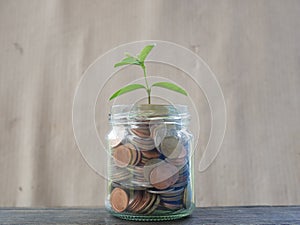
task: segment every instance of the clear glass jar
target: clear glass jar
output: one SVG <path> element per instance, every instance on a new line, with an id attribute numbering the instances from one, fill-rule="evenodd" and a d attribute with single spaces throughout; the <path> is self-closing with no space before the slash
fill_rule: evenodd
<path id="1" fill-rule="evenodd" d="M 110 117 L 111 130 L 107 136 L 109 154 L 110 154 L 108 166 L 108 181 L 106 203 L 107 210 L 113 215 L 123 219 L 143 221 L 156 221 L 177 219 L 190 215 L 195 207 L 194 194 L 194 183 L 193 160 L 192 154 L 193 150 L 193 136 L 188 129 L 190 117 L 187 106 L 179 105 L 140 105 L 136 106 L 130 105 L 117 105 L 112 107 Z"/>

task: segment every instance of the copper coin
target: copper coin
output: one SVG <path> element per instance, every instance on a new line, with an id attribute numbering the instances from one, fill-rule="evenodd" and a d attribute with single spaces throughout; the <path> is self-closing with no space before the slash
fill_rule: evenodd
<path id="1" fill-rule="evenodd" d="M 117 146 L 119 147 L 114 148 L 113 155 L 114 161 L 116 164 L 118 166 L 122 168 L 128 166 L 130 163 L 132 159 L 132 154 L 130 149 L 123 145 Z"/>
<path id="2" fill-rule="evenodd" d="M 160 153 L 155 149 L 148 151 L 142 151 L 143 156 L 145 156 L 145 157 L 150 159 L 157 158 L 160 156 Z"/>
<path id="3" fill-rule="evenodd" d="M 137 151 L 137 156 L 136 160 L 133 165 L 135 166 L 139 164 L 142 158 L 142 154 L 141 151 Z"/>
<path id="4" fill-rule="evenodd" d="M 132 128 L 131 131 L 132 133 L 140 137 L 145 138 L 149 137 L 150 136 L 150 132 L 149 128 Z"/>
<path id="5" fill-rule="evenodd" d="M 162 190 L 167 188 L 175 184 L 179 177 L 177 167 L 169 163 L 163 162 L 165 163 L 162 163 L 158 166 L 154 168 L 151 172 L 149 177 L 150 179 L 150 183 L 157 189 Z"/>
<path id="6" fill-rule="evenodd" d="M 122 212 L 126 210 L 127 206 L 128 206 L 129 198 L 127 194 L 123 189 L 119 188 L 114 188 L 112 192 L 111 193 L 110 198 L 110 202 L 112 207 L 114 211 L 118 212 Z"/>
<path id="7" fill-rule="evenodd" d="M 130 149 L 132 157 L 131 156 L 131 160 L 129 164 L 132 165 L 134 165 L 137 159 L 138 155 L 136 148 L 131 143 L 128 143 L 124 144 L 124 146 Z"/>
<path id="8" fill-rule="evenodd" d="M 151 200 L 151 194 L 147 192 L 144 192 L 142 200 L 140 201 L 136 208 L 137 209 L 132 210 L 135 212 L 138 212 L 142 210 L 148 205 Z"/>
<path id="9" fill-rule="evenodd" d="M 132 202 L 131 200 L 128 206 L 128 210 L 130 211 L 133 211 L 141 200 L 143 196 L 142 195 L 142 191 L 135 191 L 134 196 L 132 200 Z"/>
<path id="10" fill-rule="evenodd" d="M 150 208 L 151 210 L 151 208 L 153 205 L 155 201 L 157 196 L 154 194 L 150 194 L 151 198 L 150 202 L 148 203 L 144 209 L 139 212 L 142 213 L 146 213 Z"/>
<path id="11" fill-rule="evenodd" d="M 178 138 L 174 136 L 166 136 L 162 141 L 160 147 L 161 151 L 167 158 L 174 159 L 181 155 L 183 150 L 183 146 L 180 142 Z"/>

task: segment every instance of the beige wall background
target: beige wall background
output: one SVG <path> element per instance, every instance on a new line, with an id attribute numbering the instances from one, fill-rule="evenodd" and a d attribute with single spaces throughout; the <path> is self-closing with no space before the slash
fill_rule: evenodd
<path id="1" fill-rule="evenodd" d="M 228 120 L 227 131 L 221 151 L 216 160 L 205 173 L 196 173 L 197 206 L 246 205 L 267 205 L 300 204 L 300 64 L 300 1 L 283 0 L 213 1 L 154 0 L 150 1 L 126 0 L 88 0 L 32 0 L 28 1 L 0 0 L 0 184 L 0 206 L 94 206 L 103 205 L 105 180 L 97 175 L 90 169 L 81 156 L 75 143 L 71 122 L 72 102 L 76 87 L 85 70 L 98 56 L 119 45 L 137 40 L 152 39 L 171 41 L 189 48 L 205 60 L 214 72 L 223 90 L 228 112 Z"/>

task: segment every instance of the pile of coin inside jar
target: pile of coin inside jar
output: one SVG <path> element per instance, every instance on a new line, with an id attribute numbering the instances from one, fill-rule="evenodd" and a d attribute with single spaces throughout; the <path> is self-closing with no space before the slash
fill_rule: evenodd
<path id="1" fill-rule="evenodd" d="M 191 204 L 190 167 L 191 136 L 187 130 L 183 129 L 181 124 L 176 122 L 154 117 L 155 118 L 135 118 L 135 120 L 125 125 L 115 125 L 108 137 L 111 157 L 110 158 L 108 174 L 110 179 L 108 202 L 109 206 L 114 212 L 121 213 L 128 213 L 142 215 L 152 215 L 156 213 L 173 212 L 180 210 L 188 209 Z"/>

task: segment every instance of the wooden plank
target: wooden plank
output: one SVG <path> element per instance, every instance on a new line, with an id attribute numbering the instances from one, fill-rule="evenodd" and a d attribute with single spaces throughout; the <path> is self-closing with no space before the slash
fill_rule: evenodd
<path id="1" fill-rule="evenodd" d="M 219 207 L 197 208 L 191 216 L 184 219 L 166 222 L 161 222 L 161 224 L 243 224 L 295 224 L 300 223 L 300 206 L 278 206 L 274 207 L 268 206 L 258 206 L 256 207 Z M 0 208 L 0 223 L 3 224 L 112 224 L 116 225 L 121 224 L 133 224 L 132 221 L 121 220 L 110 215 L 105 209 L 101 208 L 47 208 L 43 209 L 39 208 Z M 142 225 L 154 224 L 150 222 L 147 222 Z"/>

